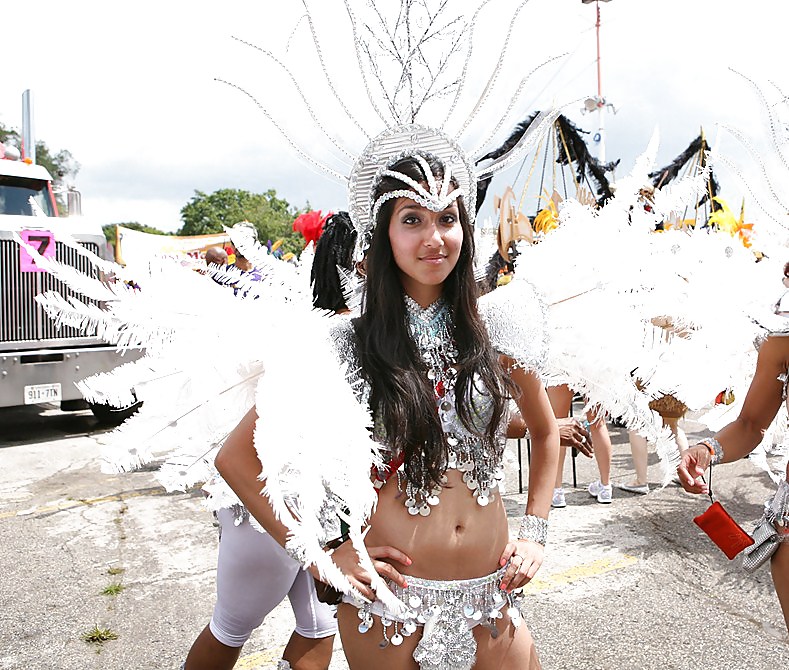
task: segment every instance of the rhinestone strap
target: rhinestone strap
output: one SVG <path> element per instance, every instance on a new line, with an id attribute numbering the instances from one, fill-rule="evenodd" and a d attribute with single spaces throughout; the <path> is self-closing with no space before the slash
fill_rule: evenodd
<path id="1" fill-rule="evenodd" d="M 545 546 L 547 538 L 548 524 L 548 520 L 534 515 L 527 514 L 523 518 L 518 533 L 518 539 L 533 541 Z"/>
<path id="2" fill-rule="evenodd" d="M 458 188 L 442 198 L 437 195 L 430 194 L 430 198 L 421 195 L 413 190 L 401 189 L 386 193 L 379 197 L 374 206 L 371 216 L 371 221 L 376 222 L 380 208 L 389 200 L 403 197 L 408 198 L 414 201 L 425 208 L 435 212 L 440 212 L 449 207 L 456 198 L 464 195 L 463 190 Z M 399 179 L 404 178 L 403 174 Z"/>
<path id="3" fill-rule="evenodd" d="M 765 504 L 765 508 L 764 517 L 770 522 L 786 529 L 789 528 L 789 483 L 785 480 L 780 483 L 777 491 L 772 499 Z"/>

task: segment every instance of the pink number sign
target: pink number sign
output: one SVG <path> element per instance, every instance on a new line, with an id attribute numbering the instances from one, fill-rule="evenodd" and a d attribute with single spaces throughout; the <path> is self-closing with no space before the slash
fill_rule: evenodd
<path id="1" fill-rule="evenodd" d="M 40 255 L 46 258 L 54 258 L 56 247 L 53 233 L 49 231 L 39 230 L 25 230 L 20 232 L 20 237 L 29 245 L 38 251 Z M 45 271 L 36 265 L 33 258 L 24 247 L 20 247 L 20 272 L 40 272 Z"/>

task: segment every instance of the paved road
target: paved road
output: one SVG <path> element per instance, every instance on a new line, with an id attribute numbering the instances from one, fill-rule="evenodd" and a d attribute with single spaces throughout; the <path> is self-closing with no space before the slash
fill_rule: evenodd
<path id="1" fill-rule="evenodd" d="M 42 406 L 0 411 L 0 652 L 0 669 L 176 669 L 211 614 L 217 533 L 197 491 L 166 496 L 148 470 L 114 477 L 100 474 L 98 453 L 106 434 L 87 411 L 67 415 Z M 528 617 L 546 670 L 644 668 L 757 670 L 789 667 L 789 642 L 767 570 L 749 576 L 727 559 L 693 524 L 691 518 L 706 508 L 705 500 L 671 487 L 642 496 L 616 492 L 612 505 L 598 505 L 581 487 L 568 494 L 568 507 L 551 513 L 551 539 L 544 566 L 532 587 Z M 757 518 L 769 490 L 767 478 L 746 461 L 716 469 L 717 492 L 733 516 L 744 523 Z M 273 668 L 294 623 L 286 600 L 253 636 L 236 668 Z M 614 427 L 613 481 L 628 479 L 630 464 L 626 438 Z M 517 493 L 517 468 L 510 465 L 506 501 L 515 528 L 526 496 Z M 111 630 L 118 638 L 99 645 L 85 643 L 81 636 L 94 627 Z M 595 477 L 591 461 L 577 459 L 579 488 Z M 338 644 L 331 670 L 347 669 Z M 655 457 L 650 462 L 650 480 L 661 479 Z M 116 583 L 123 589 L 113 596 L 101 592 Z M 699 427 L 688 421 L 685 428 L 692 437 Z M 565 478 L 573 484 L 569 458 Z"/>

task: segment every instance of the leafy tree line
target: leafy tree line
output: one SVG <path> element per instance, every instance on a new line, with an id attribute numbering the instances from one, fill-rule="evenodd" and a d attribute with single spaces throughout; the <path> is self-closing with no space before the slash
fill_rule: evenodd
<path id="1" fill-rule="evenodd" d="M 199 235 L 223 232 L 223 226 L 231 226 L 242 221 L 249 221 L 257 229 L 260 242 L 283 240 L 282 250 L 298 253 L 303 249 L 304 241 L 300 234 L 293 231 L 292 224 L 298 215 L 308 210 L 309 206 L 302 209 L 295 208 L 284 199 L 278 197 L 274 188 L 258 194 L 243 190 L 226 188 L 207 194 L 199 190 L 180 211 L 182 224 L 176 235 Z M 46 168 L 52 177 L 59 209 L 65 213 L 67 205 L 63 192 L 67 180 L 73 180 L 81 166 L 67 149 L 55 153 L 42 141 L 36 141 L 36 163 Z M 9 141 L 21 149 L 22 139 L 18 130 L 6 126 L 0 122 L 0 144 Z M 117 224 L 139 231 L 157 234 L 167 234 L 159 229 L 134 222 Z M 110 243 L 115 244 L 116 227 L 114 223 L 103 226 L 105 237 Z"/>
<path id="2" fill-rule="evenodd" d="M 231 226 L 242 221 L 248 221 L 254 225 L 258 232 L 259 241 L 264 244 L 268 241 L 274 242 L 283 239 L 282 250 L 300 253 L 304 246 L 304 238 L 292 228 L 294 219 L 310 207 L 300 210 L 292 206 L 284 199 L 277 197 L 276 190 L 270 189 L 263 193 L 257 193 L 236 189 L 221 189 L 209 194 L 197 190 L 190 201 L 181 210 L 182 226 L 176 234 L 181 235 L 199 235 L 223 232 L 223 226 Z"/>
<path id="3" fill-rule="evenodd" d="M 238 189 L 221 189 L 209 194 L 198 191 L 181 210 L 182 225 L 174 234 L 187 236 L 219 233 L 223 232 L 223 226 L 231 226 L 242 221 L 248 221 L 257 228 L 259 241 L 263 244 L 282 240 L 282 250 L 300 253 L 304 246 L 304 238 L 298 233 L 293 231 L 293 220 L 310 207 L 300 210 L 292 206 L 284 199 L 277 197 L 276 191 L 271 189 L 263 193 L 255 193 Z M 155 234 L 168 234 L 155 228 L 137 223 L 119 223 L 124 227 Z M 105 236 L 110 243 L 115 244 L 116 223 L 103 226 Z"/>

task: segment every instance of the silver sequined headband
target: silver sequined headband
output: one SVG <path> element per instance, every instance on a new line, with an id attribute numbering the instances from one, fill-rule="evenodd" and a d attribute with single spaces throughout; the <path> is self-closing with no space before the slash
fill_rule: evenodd
<path id="1" fill-rule="evenodd" d="M 356 161 L 349 179 L 349 212 L 358 236 L 357 251 L 364 250 L 369 244 L 380 207 L 391 198 L 408 197 L 432 211 L 444 211 L 457 197 L 463 197 L 470 219 L 473 223 L 476 199 L 476 177 L 465 154 L 457 143 L 440 131 L 415 124 L 407 124 L 385 131 L 371 141 Z M 427 180 L 427 188 L 405 175 L 390 168 L 405 158 L 412 158 L 420 163 Z M 404 183 L 404 188 L 385 194 L 373 201 L 374 193 L 384 177 L 392 177 Z M 431 159 L 441 165 L 444 174 L 442 184 L 437 182 L 427 162 Z M 450 182 L 453 178 L 458 187 L 450 191 Z"/>

